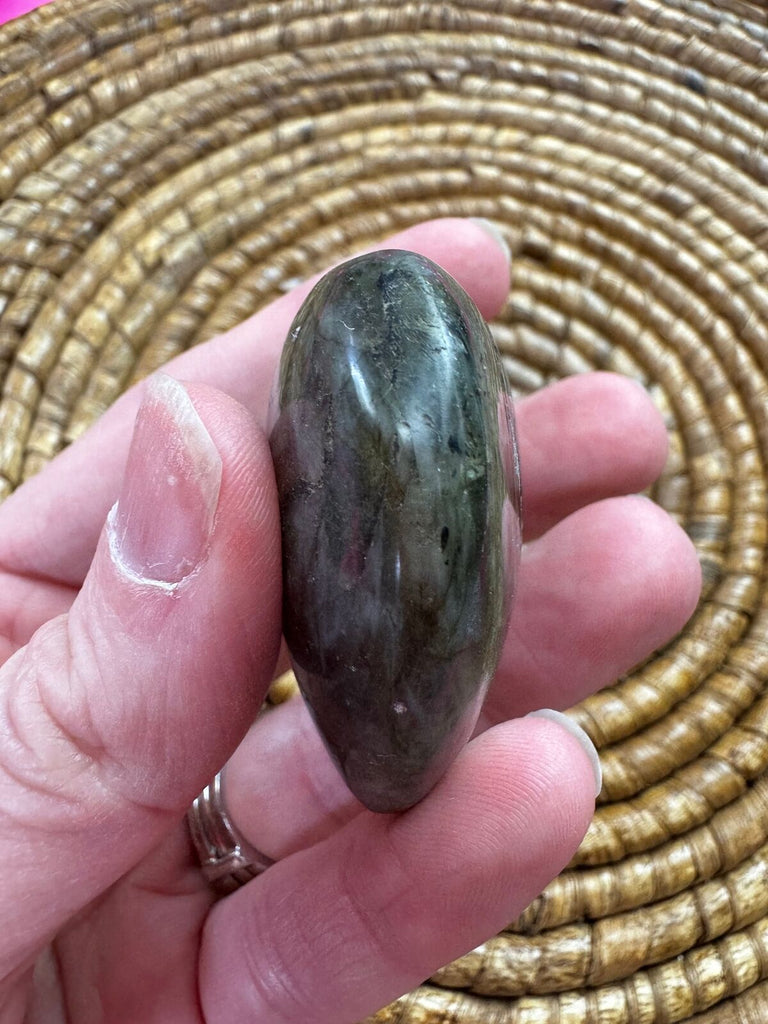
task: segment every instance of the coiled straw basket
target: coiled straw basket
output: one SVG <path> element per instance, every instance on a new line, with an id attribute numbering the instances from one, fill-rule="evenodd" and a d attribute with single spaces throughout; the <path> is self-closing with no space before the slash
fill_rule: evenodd
<path id="1" fill-rule="evenodd" d="M 512 382 L 521 393 L 591 367 L 617 370 L 644 382 L 666 416 L 672 443 L 668 467 L 653 496 L 685 526 L 698 547 L 706 578 L 701 606 L 681 636 L 631 675 L 572 710 L 602 750 L 606 784 L 593 823 L 574 862 L 510 928 L 371 1019 L 377 1023 L 644 1024 L 689 1020 L 702 1024 L 764 1024 L 768 1019 L 768 619 L 766 588 L 768 417 L 768 20 L 761 6 L 730 0 L 459 0 L 429 3 L 394 0 L 58 0 L 0 30 L 0 494 L 5 495 L 81 432 L 128 385 L 183 349 L 230 327 L 298 279 L 404 225 L 445 213 L 493 218 L 505 232 L 514 255 L 512 291 L 494 330 Z"/>

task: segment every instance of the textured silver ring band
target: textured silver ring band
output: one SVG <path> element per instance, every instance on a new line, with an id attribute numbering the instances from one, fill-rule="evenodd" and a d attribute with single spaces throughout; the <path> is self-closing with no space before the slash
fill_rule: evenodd
<path id="1" fill-rule="evenodd" d="M 205 878 L 220 895 L 230 893 L 245 884 L 271 866 L 274 862 L 251 846 L 245 838 L 235 829 L 224 806 L 222 788 L 223 771 L 218 773 L 213 780 L 193 802 L 187 814 L 189 830 Z"/>

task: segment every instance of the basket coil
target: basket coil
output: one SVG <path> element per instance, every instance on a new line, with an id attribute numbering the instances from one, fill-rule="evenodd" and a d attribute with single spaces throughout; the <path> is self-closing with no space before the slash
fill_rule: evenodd
<path id="1" fill-rule="evenodd" d="M 502 933 L 369 1020 L 369 1024 L 571 1024 L 764 1023 L 768 1018 L 768 618 L 766 582 L 768 410 L 768 18 L 762 6 L 735 0 L 459 0 L 439 3 L 363 0 L 60 0 L 0 29 L 0 499 L 72 441 L 133 382 L 181 351 L 231 327 L 309 274 L 409 224 L 440 215 L 485 216 L 501 226 L 514 254 L 511 293 L 493 329 L 514 389 L 523 394 L 567 374 L 609 368 L 644 383 L 667 419 L 671 458 L 652 496 L 683 525 L 697 546 L 706 581 L 700 607 L 681 635 L 628 676 L 571 710 L 601 749 L 605 785 L 594 820 L 572 864 Z"/>

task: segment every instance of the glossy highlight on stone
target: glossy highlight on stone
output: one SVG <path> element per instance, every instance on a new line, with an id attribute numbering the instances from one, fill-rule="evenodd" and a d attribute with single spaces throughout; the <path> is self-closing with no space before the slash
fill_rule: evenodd
<path id="1" fill-rule="evenodd" d="M 273 395 L 270 438 L 279 494 L 283 544 L 284 632 L 299 685 L 328 748 L 354 794 L 373 811 L 396 811 L 413 805 L 430 791 L 471 735 L 505 636 L 520 546 L 520 482 L 512 409 L 498 352 L 482 316 L 458 283 L 428 259 L 402 250 L 384 250 L 350 260 L 321 278 L 297 314 L 285 345 Z"/>

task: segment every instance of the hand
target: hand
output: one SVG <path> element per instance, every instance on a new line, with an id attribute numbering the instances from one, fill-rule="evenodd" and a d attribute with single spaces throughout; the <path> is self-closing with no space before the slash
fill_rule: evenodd
<path id="1" fill-rule="evenodd" d="M 280 642 L 279 524 L 273 475 L 263 428 L 267 396 L 282 341 L 307 284 L 223 336 L 174 360 L 167 373 L 195 384 L 140 387 L 125 395 L 93 429 L 0 507 L 0 852 L 0 1022 L 231 1022 L 342 1024 L 360 1019 L 509 923 L 568 861 L 586 830 L 595 803 L 593 769 L 580 741 L 551 719 L 518 717 L 539 706 L 563 708 L 624 672 L 677 631 L 695 607 L 701 578 L 692 545 L 669 517 L 648 500 L 634 496 L 660 473 L 666 453 L 665 427 L 641 387 L 602 373 L 566 380 L 519 403 L 518 421 L 524 481 L 526 543 L 512 628 L 478 733 L 428 798 L 402 815 L 374 815 L 355 803 L 331 765 L 300 701 L 290 701 L 252 724 L 276 667 Z M 226 803 L 240 831 L 277 864 L 225 900 L 216 901 L 206 887 L 190 846 L 183 815 L 192 800 L 228 758 Z M 497 312 L 508 290 L 508 262 L 498 244 L 473 221 L 443 220 L 408 230 L 386 243 L 429 255 L 460 280 L 488 318 Z"/>

